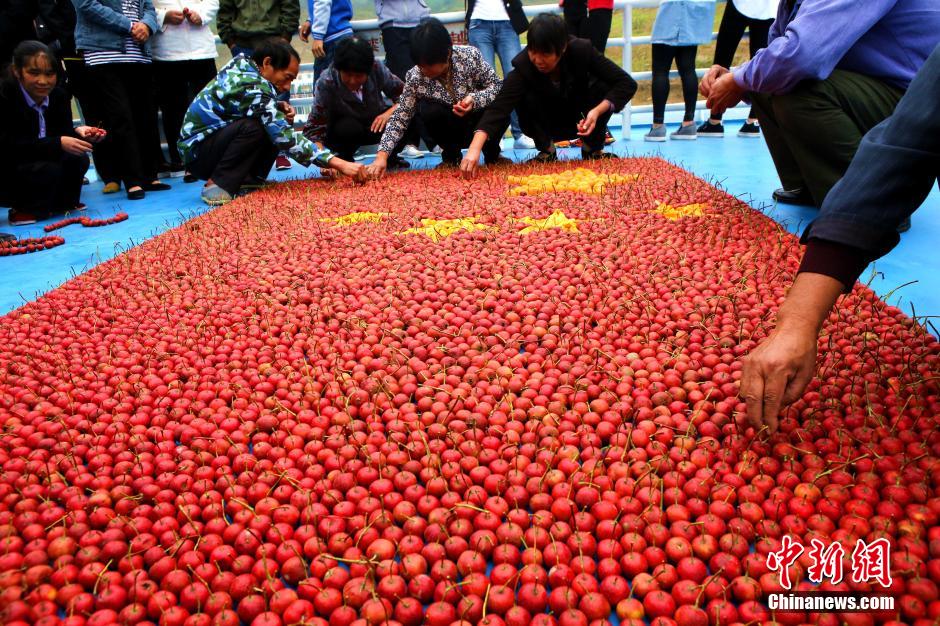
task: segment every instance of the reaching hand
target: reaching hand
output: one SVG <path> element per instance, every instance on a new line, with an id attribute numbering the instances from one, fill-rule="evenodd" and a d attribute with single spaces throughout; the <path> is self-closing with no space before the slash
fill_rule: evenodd
<path id="1" fill-rule="evenodd" d="M 719 65 L 713 65 L 705 74 L 702 78 L 699 87 L 700 93 L 707 98 L 710 94 L 715 81 L 722 76 L 730 72 L 727 68 Z"/>
<path id="2" fill-rule="evenodd" d="M 71 155 L 79 156 L 92 151 L 92 145 L 88 142 L 78 138 L 67 136 L 62 136 L 60 139 L 60 143 L 62 150 Z"/>
<path id="3" fill-rule="evenodd" d="M 595 110 L 592 109 L 585 117 L 584 119 L 580 121 L 577 128 L 579 136 L 589 136 L 595 129 L 598 117 L 599 117 Z"/>
<path id="4" fill-rule="evenodd" d="M 323 58 L 326 56 L 324 44 L 322 40 L 314 39 L 313 40 L 311 48 L 314 58 Z"/>
<path id="5" fill-rule="evenodd" d="M 469 113 L 473 110 L 474 104 L 472 95 L 468 95 L 452 106 L 453 113 L 459 117 L 462 117 Z"/>
<path id="6" fill-rule="evenodd" d="M 748 420 L 757 432 L 765 428 L 774 433 L 778 427 L 778 416 L 781 409 L 799 399 L 815 372 L 817 349 L 817 334 L 814 328 L 778 328 L 760 345 L 744 359 L 739 395 L 746 401 Z"/>
<path id="7" fill-rule="evenodd" d="M 459 165 L 459 169 L 462 175 L 466 179 L 472 179 L 478 175 L 480 167 L 479 160 L 479 154 L 473 154 L 472 151 L 468 151 L 468 152 Z"/>
<path id="8" fill-rule="evenodd" d="M 284 114 L 289 124 L 293 124 L 296 113 L 296 110 L 287 102 L 278 102 L 277 106 Z"/>

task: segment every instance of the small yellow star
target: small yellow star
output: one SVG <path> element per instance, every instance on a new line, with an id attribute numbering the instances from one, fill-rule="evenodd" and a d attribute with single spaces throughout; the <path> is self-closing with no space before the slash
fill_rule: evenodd
<path id="1" fill-rule="evenodd" d="M 546 218 L 539 218 L 523 217 L 517 221 L 529 225 L 518 232 L 521 234 L 525 234 L 557 228 L 570 232 L 578 232 L 578 228 L 577 224 L 583 220 L 568 218 L 562 211 L 555 211 Z"/>
<path id="2" fill-rule="evenodd" d="M 320 218 L 320 221 L 327 222 L 332 222 L 337 226 L 345 226 L 365 222 L 379 222 L 387 214 L 371 212 L 356 212 L 341 216 L 335 217 Z"/>
<path id="3" fill-rule="evenodd" d="M 675 221 L 685 217 L 697 217 L 705 215 L 704 210 L 708 208 L 708 204 L 698 203 L 683 205 L 676 207 L 666 203 L 658 202 L 656 207 L 653 210 L 671 221 Z"/>
<path id="4" fill-rule="evenodd" d="M 440 239 L 451 235 L 463 230 L 470 231 L 489 230 L 491 227 L 485 224 L 477 223 L 477 216 L 467 218 L 445 219 L 433 219 L 425 218 L 421 219 L 422 226 L 408 229 L 399 233 L 399 235 L 414 234 L 423 234 L 436 242 Z"/>

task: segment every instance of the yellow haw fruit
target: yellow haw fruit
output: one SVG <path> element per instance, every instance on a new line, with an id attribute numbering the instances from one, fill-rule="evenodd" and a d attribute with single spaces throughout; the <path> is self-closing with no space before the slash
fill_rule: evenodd
<path id="1" fill-rule="evenodd" d="M 653 211 L 659 213 L 672 222 L 685 217 L 698 217 L 706 215 L 704 211 L 708 208 L 708 204 L 698 203 L 683 205 L 676 207 L 666 203 L 658 202 Z"/>
<path id="2" fill-rule="evenodd" d="M 367 212 L 356 212 L 341 216 L 335 217 L 320 218 L 320 221 L 327 222 L 332 222 L 337 226 L 345 226 L 365 222 L 379 222 L 387 213 L 378 213 L 365 211 Z"/>
<path id="3" fill-rule="evenodd" d="M 400 235 L 413 234 L 423 234 L 427 236 L 435 242 L 442 238 L 447 237 L 462 230 L 469 231 L 489 230 L 491 227 L 485 224 L 481 224 L 477 223 L 478 216 L 475 216 L 467 218 L 445 219 L 421 219 L 421 226 L 405 230 L 397 234 Z"/>
<path id="4" fill-rule="evenodd" d="M 511 196 L 535 195 L 554 192 L 570 192 L 592 194 L 602 194 L 608 187 L 633 183 L 639 179 L 639 174 L 611 174 L 599 173 L 586 168 L 579 168 L 572 170 L 568 170 L 554 174 L 521 176 L 508 176 L 507 181 L 514 186 L 509 192 Z"/>

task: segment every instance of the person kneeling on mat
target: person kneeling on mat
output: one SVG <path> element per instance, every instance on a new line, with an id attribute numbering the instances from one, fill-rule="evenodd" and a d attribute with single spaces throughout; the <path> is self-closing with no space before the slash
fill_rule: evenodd
<path id="1" fill-rule="evenodd" d="M 204 88 L 189 107 L 180 135 L 179 148 L 189 171 L 207 182 L 202 191 L 202 198 L 208 205 L 221 205 L 231 200 L 243 187 L 263 185 L 278 153 L 284 150 L 298 162 L 307 165 L 314 163 L 362 181 L 364 172 L 362 166 L 339 158 L 293 129 L 294 110 L 288 103 L 276 101 L 278 93 L 288 91 L 299 70 L 300 55 L 285 41 L 271 38 L 255 48 L 250 59 L 240 54 L 222 68 L 216 78 Z"/>
<path id="2" fill-rule="evenodd" d="M 533 139 L 539 152 L 533 160 L 544 163 L 557 160 L 554 142 L 578 136 L 583 138 L 582 157 L 590 159 L 611 156 L 603 151 L 607 124 L 613 113 L 621 110 L 637 91 L 637 84 L 625 71 L 596 50 L 588 40 L 569 37 L 563 19 L 554 14 L 540 14 L 532 21 L 528 32 L 526 48 L 512 60 L 513 67 L 495 100 L 485 111 L 470 147 L 460 166 L 465 176 L 473 176 L 477 172 L 481 147 L 492 137 L 501 137 L 509 123 L 511 110 L 517 110 L 522 131 Z"/>
<path id="3" fill-rule="evenodd" d="M 57 61 L 48 47 L 37 41 L 24 41 L 16 47 L 13 54 L 12 79 L 0 85 L 0 144 L 5 147 L 0 158 L 0 194 L 3 204 L 11 206 L 9 213 L 10 224 L 15 226 L 32 224 L 53 214 L 84 208 L 80 201 L 80 194 L 92 146 L 104 137 L 105 132 L 98 128 L 79 126 L 73 129 L 70 97 L 57 85 Z"/>
<path id="4" fill-rule="evenodd" d="M 303 130 L 304 135 L 311 141 L 325 145 L 341 159 L 352 161 L 357 150 L 364 145 L 378 144 L 388 122 L 397 106 L 391 102 L 398 99 L 405 84 L 381 62 L 376 60 L 371 43 L 357 36 L 344 39 L 337 44 L 333 62 L 317 79 L 314 90 L 312 109 Z M 395 147 L 388 161 L 388 168 L 408 168 L 408 163 L 398 157 L 405 144 L 404 136 Z"/>

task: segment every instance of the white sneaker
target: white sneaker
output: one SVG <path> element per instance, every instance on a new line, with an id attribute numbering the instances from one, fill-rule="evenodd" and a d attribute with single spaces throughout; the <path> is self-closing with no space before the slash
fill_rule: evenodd
<path id="1" fill-rule="evenodd" d="M 433 148 L 431 152 L 436 155 L 438 155 L 442 154 L 442 147 L 438 145 Z"/>
<path id="2" fill-rule="evenodd" d="M 401 151 L 400 156 L 407 159 L 414 159 L 423 158 L 424 153 L 420 150 L 414 145 L 409 144 Z"/>
<path id="3" fill-rule="evenodd" d="M 514 149 L 525 150 L 531 150 L 535 149 L 535 145 L 534 140 L 526 135 L 520 135 L 520 137 L 515 140 L 513 145 Z"/>

